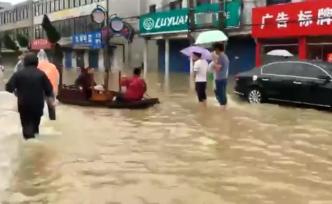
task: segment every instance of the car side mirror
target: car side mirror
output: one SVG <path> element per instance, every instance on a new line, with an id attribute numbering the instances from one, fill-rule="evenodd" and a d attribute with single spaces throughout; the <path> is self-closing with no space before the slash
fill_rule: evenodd
<path id="1" fill-rule="evenodd" d="M 322 75 L 322 76 L 317 77 L 322 80 L 325 80 L 326 82 L 330 82 L 332 79 L 330 76 L 326 75 Z"/>

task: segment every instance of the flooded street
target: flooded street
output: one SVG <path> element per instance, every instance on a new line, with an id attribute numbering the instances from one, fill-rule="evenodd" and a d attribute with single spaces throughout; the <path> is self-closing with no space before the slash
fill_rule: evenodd
<path id="1" fill-rule="evenodd" d="M 13 111 L 0 111 L 1 132 L 0 141 L 0 203 L 7 204 L 133 204 L 286 204 L 332 204 L 332 113 L 328 112 L 267 104 L 253 106 L 239 100 L 231 94 L 229 109 L 225 112 L 220 111 L 212 93 L 209 98 L 209 108 L 205 110 L 198 106 L 193 92 L 189 90 L 188 76 L 177 74 L 171 77 L 169 90 L 163 87 L 163 82 L 157 74 L 150 74 L 149 79 L 149 96 L 160 96 L 161 104 L 150 109 L 137 111 L 84 108 L 60 104 L 57 109 L 58 119 L 55 123 L 44 118 L 40 136 L 37 141 L 22 142 L 17 117 Z"/>

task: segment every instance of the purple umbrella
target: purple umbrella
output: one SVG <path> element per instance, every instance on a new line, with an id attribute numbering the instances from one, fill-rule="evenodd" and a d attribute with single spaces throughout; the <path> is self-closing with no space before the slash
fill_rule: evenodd
<path id="1" fill-rule="evenodd" d="M 193 53 L 198 53 L 202 54 L 202 58 L 206 60 L 212 60 L 212 56 L 210 51 L 207 49 L 197 46 L 191 46 L 189 47 L 182 50 L 181 49 L 181 53 L 189 57 L 193 56 Z"/>

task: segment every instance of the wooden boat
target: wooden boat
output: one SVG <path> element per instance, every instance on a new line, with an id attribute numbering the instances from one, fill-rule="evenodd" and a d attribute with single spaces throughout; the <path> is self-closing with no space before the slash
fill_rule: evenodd
<path id="1" fill-rule="evenodd" d="M 75 105 L 89 107 L 105 107 L 113 109 L 145 109 L 153 106 L 160 103 L 158 98 L 146 98 L 140 101 L 132 102 L 118 102 L 113 100 L 117 92 L 111 91 L 93 91 L 92 98 L 88 100 L 83 93 L 75 86 L 62 86 L 59 93 L 58 100 L 62 103 L 71 105 Z"/>
<path id="2" fill-rule="evenodd" d="M 160 103 L 158 98 L 145 98 L 140 101 L 132 102 L 124 102 L 126 103 L 113 101 L 107 104 L 107 107 L 113 109 L 145 109 L 153 106 Z"/>

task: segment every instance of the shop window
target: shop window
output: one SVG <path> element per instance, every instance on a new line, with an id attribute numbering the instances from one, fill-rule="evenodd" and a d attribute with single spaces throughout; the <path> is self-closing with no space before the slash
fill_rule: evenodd
<path id="1" fill-rule="evenodd" d="M 74 0 L 67 0 L 68 2 L 68 8 L 73 8 L 74 6 Z"/>
<path id="2" fill-rule="evenodd" d="M 13 23 L 13 14 L 10 10 L 9 13 L 10 23 Z"/>
<path id="3" fill-rule="evenodd" d="M 70 20 L 65 20 L 60 22 L 62 22 L 62 28 L 61 32 L 63 36 L 63 37 L 67 37 L 71 36 L 71 27 Z"/>
<path id="4" fill-rule="evenodd" d="M 170 2 L 169 6 L 170 8 L 170 10 L 175 10 L 176 8 L 176 2 L 172 1 L 174 2 Z"/>
<path id="5" fill-rule="evenodd" d="M 80 1 L 82 0 L 74 0 L 74 7 L 79 7 L 80 5 Z"/>
<path id="6" fill-rule="evenodd" d="M 50 1 L 50 3 L 51 11 L 49 12 L 54 12 L 55 10 L 55 6 L 54 1 Z"/>
<path id="7" fill-rule="evenodd" d="M 13 14 L 13 20 L 14 22 L 18 21 L 17 16 L 17 9 L 14 9 Z"/>
<path id="8" fill-rule="evenodd" d="M 13 16 L 14 16 L 12 11 L 10 11 L 10 22 L 13 23 L 14 22 L 13 19 L 14 19 Z"/>
<path id="9" fill-rule="evenodd" d="M 299 47 L 296 39 L 288 39 L 290 40 L 283 39 L 285 40 L 275 41 L 271 41 L 263 42 L 263 48 L 261 56 L 263 61 L 263 64 L 266 64 L 272 62 L 279 61 L 283 61 L 293 59 L 298 59 Z M 268 55 L 269 52 L 274 50 L 282 50 L 290 53 L 294 56 L 290 57 L 276 56 L 272 56 Z"/>
<path id="10" fill-rule="evenodd" d="M 20 13 L 19 11 L 20 15 L 20 20 L 23 20 L 25 17 L 25 9 L 24 8 L 20 8 Z"/>
<path id="11" fill-rule="evenodd" d="M 3 24 L 6 24 L 6 13 L 3 13 Z"/>
<path id="12" fill-rule="evenodd" d="M 1 12 L 0 14 L 0 25 L 4 24 L 3 23 L 3 16 Z"/>
<path id="13" fill-rule="evenodd" d="M 69 29 L 69 34 L 70 36 L 74 35 L 75 32 L 76 34 L 75 27 L 75 19 L 70 19 L 69 22 L 69 27 L 68 31 Z"/>
<path id="14" fill-rule="evenodd" d="M 22 10 L 22 16 L 21 20 L 25 19 L 27 14 L 27 10 L 26 7 L 23 7 Z"/>
<path id="15" fill-rule="evenodd" d="M 58 11 L 59 9 L 59 5 L 60 1 L 58 0 L 54 0 L 54 11 Z"/>
<path id="16" fill-rule="evenodd" d="M 196 0 L 196 5 L 199 6 L 203 4 L 211 3 L 211 0 Z"/>
<path id="17" fill-rule="evenodd" d="M 40 4 L 39 3 L 35 3 L 34 6 L 34 16 L 39 16 L 39 8 Z"/>
<path id="18" fill-rule="evenodd" d="M 59 0 L 59 10 L 61 10 L 65 9 L 65 1 L 63 0 Z"/>
<path id="19" fill-rule="evenodd" d="M 156 11 L 156 5 L 154 4 L 152 5 L 150 5 L 149 8 L 149 12 L 151 13 L 155 13 Z"/>
<path id="20" fill-rule="evenodd" d="M 266 5 L 272 5 L 276 4 L 287 3 L 291 2 L 291 0 L 266 0 Z"/>
<path id="21" fill-rule="evenodd" d="M 47 3 L 47 12 L 45 13 L 51 13 L 51 2 L 49 0 Z"/>
<path id="22" fill-rule="evenodd" d="M 42 2 L 40 7 L 41 11 L 40 9 L 40 15 L 44 15 L 46 11 L 46 6 L 45 2 Z"/>
<path id="23" fill-rule="evenodd" d="M 80 6 L 82 6 L 86 5 L 87 1 L 88 0 L 80 0 Z"/>

